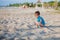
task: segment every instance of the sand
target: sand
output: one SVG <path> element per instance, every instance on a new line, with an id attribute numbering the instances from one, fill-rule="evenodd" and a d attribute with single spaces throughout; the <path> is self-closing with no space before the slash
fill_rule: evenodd
<path id="1" fill-rule="evenodd" d="M 56 14 L 55 16 L 55 14 L 51 14 L 51 13 L 55 13 L 53 12 L 57 10 L 51 9 L 45 9 L 39 8 L 37 9 L 33 8 L 29 8 L 23 9 L 25 8 L 11 7 L 2 7 L 4 8 L 0 8 L 0 40 L 60 40 L 60 30 L 59 32 L 60 28 L 60 21 L 59 17 L 60 19 L 60 14 Z M 41 28 L 37 28 L 34 22 L 35 22 L 34 12 L 37 10 L 39 10 L 41 12 L 41 16 L 45 19 L 46 23 L 46 27 L 47 25 L 48 27 Z"/>

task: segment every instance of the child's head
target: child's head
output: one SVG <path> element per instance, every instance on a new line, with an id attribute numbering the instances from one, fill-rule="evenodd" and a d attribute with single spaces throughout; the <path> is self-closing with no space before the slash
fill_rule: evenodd
<path id="1" fill-rule="evenodd" d="M 38 17 L 40 14 L 40 12 L 38 11 L 35 12 L 35 17 Z"/>

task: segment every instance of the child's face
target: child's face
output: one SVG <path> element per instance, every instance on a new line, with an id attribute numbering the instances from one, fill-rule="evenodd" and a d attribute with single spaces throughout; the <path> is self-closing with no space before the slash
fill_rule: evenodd
<path id="1" fill-rule="evenodd" d="M 36 19 L 39 15 L 35 13 L 35 14 Z"/>

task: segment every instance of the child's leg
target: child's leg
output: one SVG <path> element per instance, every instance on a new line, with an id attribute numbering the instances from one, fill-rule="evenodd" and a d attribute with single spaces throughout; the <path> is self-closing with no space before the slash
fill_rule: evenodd
<path id="1" fill-rule="evenodd" d="M 40 29 L 40 25 L 39 22 L 35 22 L 35 23 L 38 29 L 39 27 Z"/>
<path id="2" fill-rule="evenodd" d="M 35 23 L 38 29 L 39 28 L 42 27 L 40 28 L 44 27 L 40 22 L 35 22 Z"/>

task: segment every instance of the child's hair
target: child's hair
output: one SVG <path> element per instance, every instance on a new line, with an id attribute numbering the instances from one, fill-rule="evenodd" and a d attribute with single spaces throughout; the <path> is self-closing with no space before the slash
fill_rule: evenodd
<path id="1" fill-rule="evenodd" d="M 36 11 L 35 14 L 40 15 L 40 12 L 38 11 Z"/>

